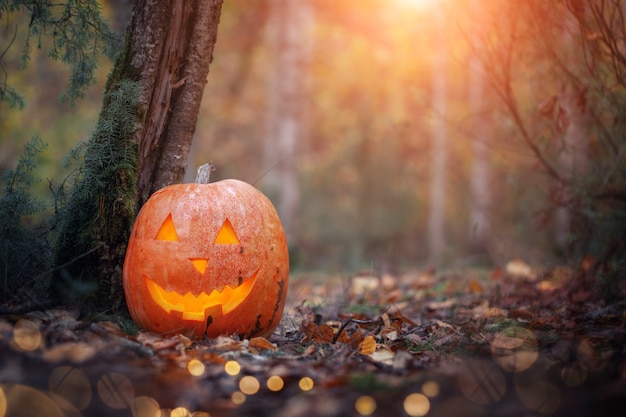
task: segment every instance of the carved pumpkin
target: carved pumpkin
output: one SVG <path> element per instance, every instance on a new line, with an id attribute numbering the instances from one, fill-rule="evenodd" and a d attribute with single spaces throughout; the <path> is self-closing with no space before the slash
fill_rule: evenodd
<path id="1" fill-rule="evenodd" d="M 123 272 L 125 296 L 131 316 L 140 327 L 157 333 L 192 332 L 196 337 L 235 334 L 245 337 L 270 334 L 280 321 L 288 286 L 288 253 L 285 235 L 274 207 L 262 193 L 250 185 L 237 180 L 225 180 L 214 183 L 172 185 L 155 192 L 143 206 L 136 219 L 128 245 Z"/>

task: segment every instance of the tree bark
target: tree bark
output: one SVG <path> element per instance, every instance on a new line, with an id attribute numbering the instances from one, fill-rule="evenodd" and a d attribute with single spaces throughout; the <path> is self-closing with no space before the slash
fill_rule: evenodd
<path id="1" fill-rule="evenodd" d="M 135 8 L 130 42 L 135 52 L 131 62 L 133 66 L 141 70 L 141 81 L 145 94 L 142 100 L 145 113 L 144 123 L 134 136 L 140 148 L 136 208 L 140 208 L 153 192 L 170 184 L 181 182 L 184 175 L 202 97 L 216 40 L 222 0 L 139 0 Z"/>

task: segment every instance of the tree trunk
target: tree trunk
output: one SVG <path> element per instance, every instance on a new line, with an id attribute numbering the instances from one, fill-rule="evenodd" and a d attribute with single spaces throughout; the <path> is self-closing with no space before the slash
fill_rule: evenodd
<path id="1" fill-rule="evenodd" d="M 137 0 L 124 48 L 119 55 L 107 82 L 99 121 L 85 151 L 85 162 L 68 202 L 59 215 L 59 237 L 56 250 L 57 269 L 51 284 L 51 295 L 57 302 L 77 304 L 86 312 L 119 312 L 125 310 L 121 274 L 127 242 L 135 214 L 153 192 L 169 184 L 179 182 L 183 176 L 216 38 L 222 0 Z"/>
<path id="2" fill-rule="evenodd" d="M 571 184 L 587 172 L 587 160 L 590 117 L 587 105 L 587 93 L 584 85 L 564 84 L 560 93 L 557 97 L 556 128 L 562 135 L 561 147 L 559 151 L 558 161 L 562 176 L 569 184 L 559 184 L 560 189 L 559 204 L 555 212 L 555 245 L 560 252 L 566 254 L 570 251 L 573 240 L 573 215 L 576 199 L 571 190 Z M 576 37 L 579 32 L 584 29 L 573 16 L 568 16 L 564 23 L 566 29 L 563 34 L 563 44 L 566 55 L 565 62 L 573 68 L 583 65 L 577 52 L 578 44 Z"/>
<path id="3" fill-rule="evenodd" d="M 139 0 L 136 6 L 132 24 L 130 43 L 135 51 L 131 65 L 141 70 L 141 81 L 145 95 L 141 98 L 145 115 L 144 124 L 135 135 L 140 150 L 136 208 L 140 208 L 153 192 L 169 184 L 181 182 L 184 175 L 202 97 L 216 40 L 222 0 Z"/>
<path id="4" fill-rule="evenodd" d="M 441 266 L 443 261 L 446 243 L 445 236 L 445 223 L 447 168 L 447 150 L 446 107 L 447 76 L 446 72 L 447 64 L 446 36 L 443 30 L 444 24 L 444 13 L 441 8 L 436 11 L 439 31 L 436 37 L 435 54 L 433 69 L 432 88 L 434 115 L 432 137 L 432 145 L 430 199 L 428 230 L 429 262 L 436 267 Z"/>
<path id="5" fill-rule="evenodd" d="M 471 56 L 469 66 L 469 104 L 472 115 L 472 141 L 473 163 L 470 181 L 469 240 L 471 254 L 486 255 L 490 229 L 489 213 L 491 196 L 489 185 L 489 171 L 488 144 L 491 133 L 491 121 L 484 105 L 485 97 L 485 85 L 483 64 L 481 59 L 476 56 Z M 480 2 L 476 1 L 472 3 L 474 10 L 473 44 L 479 45 L 484 36 L 479 36 L 478 32 L 482 27 L 480 18 L 481 12 Z"/>
<path id="6" fill-rule="evenodd" d="M 274 66 L 270 71 L 266 138 L 265 163 L 270 170 L 264 181 L 269 190 L 270 195 L 274 194 L 277 199 L 277 211 L 281 219 L 290 247 L 295 244 L 299 198 L 299 182 L 297 166 L 298 144 L 304 140 L 304 115 L 306 80 L 306 70 L 311 50 L 311 29 L 313 18 L 313 11 L 311 2 L 307 0 L 275 0 L 271 3 L 268 27 L 268 39 L 274 54 Z"/>

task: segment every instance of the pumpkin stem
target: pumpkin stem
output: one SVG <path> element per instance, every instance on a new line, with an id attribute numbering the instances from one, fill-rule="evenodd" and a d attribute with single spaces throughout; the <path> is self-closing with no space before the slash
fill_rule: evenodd
<path id="1" fill-rule="evenodd" d="M 208 184 L 211 172 L 215 170 L 215 166 L 211 163 L 205 163 L 198 168 L 196 177 L 195 182 L 201 184 Z"/>

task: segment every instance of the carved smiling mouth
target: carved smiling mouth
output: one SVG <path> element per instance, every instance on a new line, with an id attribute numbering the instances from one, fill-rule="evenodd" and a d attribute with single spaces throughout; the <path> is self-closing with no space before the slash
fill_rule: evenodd
<path id="1" fill-rule="evenodd" d="M 175 291 L 167 291 L 144 275 L 144 280 L 153 300 L 169 314 L 171 311 L 182 312 L 182 319 L 197 321 L 206 322 L 207 316 L 207 310 L 216 307 L 221 307 L 222 314 L 228 314 L 238 306 L 248 297 L 259 273 L 260 268 L 240 285 L 234 288 L 227 286 L 221 291 L 214 290 L 209 294 L 202 292 L 196 296 L 189 292 L 183 295 L 180 294 Z"/>

